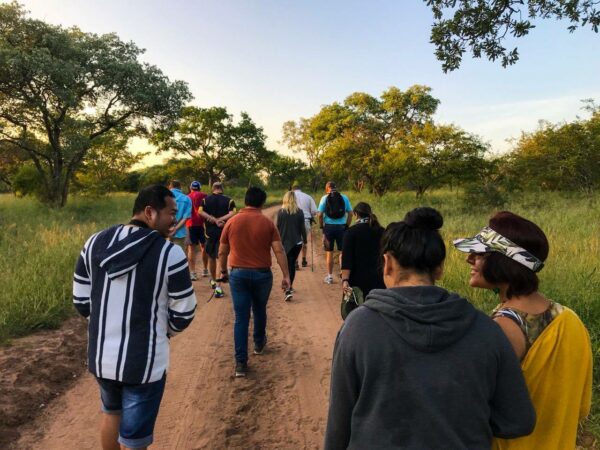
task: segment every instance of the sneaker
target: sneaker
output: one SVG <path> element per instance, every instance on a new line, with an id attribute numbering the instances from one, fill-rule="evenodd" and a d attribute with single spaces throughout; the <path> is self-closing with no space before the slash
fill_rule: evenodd
<path id="1" fill-rule="evenodd" d="M 293 294 L 297 293 L 295 292 L 297 291 L 293 288 L 290 288 L 289 291 Z"/>
<path id="2" fill-rule="evenodd" d="M 293 294 L 291 289 L 288 289 L 285 293 L 284 299 L 285 301 L 289 301 L 293 298 Z"/>
<path id="3" fill-rule="evenodd" d="M 295 265 L 295 269 L 298 270 L 300 269 L 298 262 L 296 260 Z"/>
<path id="4" fill-rule="evenodd" d="M 254 354 L 257 355 L 262 355 L 265 347 L 266 345 L 266 338 L 264 342 L 262 345 L 256 345 L 255 343 L 254 350 Z"/>
<path id="5" fill-rule="evenodd" d="M 235 372 L 235 377 L 245 377 L 247 376 L 248 368 L 247 363 L 242 362 L 238 362 L 236 363 Z"/>
<path id="6" fill-rule="evenodd" d="M 306 259 L 303 259 L 302 262 L 302 267 L 307 267 L 308 265 L 308 263 Z"/>
<path id="7" fill-rule="evenodd" d="M 190 277 L 192 281 L 194 281 L 198 280 L 197 274 L 195 272 L 191 272 Z"/>
<path id="8" fill-rule="evenodd" d="M 333 283 L 333 279 L 332 275 L 328 274 L 324 279 L 324 282 L 327 284 L 331 284 Z"/>
<path id="9" fill-rule="evenodd" d="M 215 298 L 221 298 L 225 295 L 221 287 L 219 286 L 215 288 Z"/>
<path id="10" fill-rule="evenodd" d="M 217 287 L 217 285 L 215 281 L 211 279 L 210 281 L 210 285 L 211 289 L 215 290 Z"/>
<path id="11" fill-rule="evenodd" d="M 203 269 L 202 276 L 203 277 L 208 277 L 209 273 L 208 269 Z"/>

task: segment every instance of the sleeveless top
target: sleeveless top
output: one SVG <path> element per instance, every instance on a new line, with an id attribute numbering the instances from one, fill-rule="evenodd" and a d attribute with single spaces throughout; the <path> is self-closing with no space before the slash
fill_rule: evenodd
<path id="1" fill-rule="evenodd" d="M 551 302 L 547 310 L 539 314 L 534 314 L 523 312 L 513 308 L 507 307 L 503 307 L 501 303 L 494 309 L 491 315 L 492 319 L 499 317 L 505 317 L 513 321 L 519 326 L 525 337 L 526 343 L 526 353 L 541 334 L 552 321 L 556 317 L 564 310 L 563 306 L 555 302 Z"/>

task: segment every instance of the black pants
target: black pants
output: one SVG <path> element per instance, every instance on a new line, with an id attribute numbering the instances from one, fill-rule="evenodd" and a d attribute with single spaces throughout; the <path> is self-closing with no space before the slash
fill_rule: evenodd
<path id="1" fill-rule="evenodd" d="M 294 281 L 296 272 L 295 264 L 299 254 L 302 248 L 302 244 L 299 244 L 291 248 L 287 253 L 287 257 L 288 267 L 290 275 L 290 279 L 292 286 Z"/>

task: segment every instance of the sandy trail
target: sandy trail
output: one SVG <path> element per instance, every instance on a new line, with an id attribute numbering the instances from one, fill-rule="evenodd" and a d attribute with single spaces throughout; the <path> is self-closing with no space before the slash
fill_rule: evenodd
<path id="1" fill-rule="evenodd" d="M 263 355 L 251 355 L 249 361 L 250 373 L 246 379 L 234 379 L 233 336 L 233 311 L 228 288 L 226 297 L 206 303 L 209 293 L 207 278 L 195 283 L 198 304 L 197 315 L 191 326 L 171 342 L 171 362 L 166 389 L 156 427 L 154 449 L 316 449 L 321 448 L 326 418 L 331 358 L 335 336 L 342 322 L 339 313 L 340 287 L 339 281 L 330 286 L 323 284 L 324 262 L 322 251 L 315 245 L 315 271 L 305 267 L 297 273 L 294 300 L 285 303 L 280 289 L 281 273 L 274 263 L 274 285 L 268 305 L 268 343 Z M 16 445 L 18 449 L 99 449 L 97 425 L 100 418 L 98 388 L 91 375 L 87 374 L 49 408 Z M 277 208 L 269 208 L 264 214 L 272 215 Z"/>

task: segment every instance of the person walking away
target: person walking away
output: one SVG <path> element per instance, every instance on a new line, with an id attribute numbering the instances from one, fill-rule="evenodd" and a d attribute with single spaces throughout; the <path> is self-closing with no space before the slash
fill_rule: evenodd
<path id="1" fill-rule="evenodd" d="M 321 198 L 318 209 L 319 213 L 319 225 L 323 232 L 324 249 L 326 253 L 326 264 L 328 273 L 323 281 L 328 284 L 333 284 L 334 248 L 334 244 L 338 251 L 342 252 L 343 239 L 345 231 L 350 225 L 352 218 L 352 207 L 347 196 L 342 194 L 337 191 L 336 184 L 332 181 L 326 182 L 326 194 Z M 340 255 L 340 266 L 341 264 L 341 253 Z"/>
<path id="2" fill-rule="evenodd" d="M 184 250 L 186 246 L 187 234 L 186 221 L 191 218 L 192 210 L 192 203 L 189 197 L 184 194 L 181 190 L 181 183 L 177 180 L 172 180 L 169 184 L 169 188 L 174 195 L 177 206 L 177 211 L 176 222 L 169 235 L 169 239 L 180 246 Z"/>
<path id="3" fill-rule="evenodd" d="M 593 360 L 589 334 L 585 326 L 574 311 L 544 296 L 539 290 L 539 280 L 537 274 L 543 267 L 549 253 L 549 244 L 546 236 L 539 226 L 524 218 L 508 211 L 502 211 L 494 215 L 486 226 L 474 238 L 454 240 L 456 249 L 469 254 L 466 259 L 470 267 L 470 287 L 486 289 L 494 289 L 499 293 L 500 303 L 493 311 L 492 318 L 506 334 L 518 358 L 537 414 L 537 423 L 532 435 L 511 440 L 495 439 L 493 448 L 500 450 L 514 450 L 537 449 L 552 450 L 575 449 L 579 423 L 588 416 L 591 407 Z"/>
<path id="4" fill-rule="evenodd" d="M 204 218 L 197 213 L 202 206 L 203 199 L 208 195 L 201 191 L 201 183 L 198 181 L 193 181 L 190 185 L 190 191 L 188 195 L 192 203 L 191 216 L 186 223 L 187 231 L 186 247 L 188 262 L 190 268 L 192 282 L 198 279 L 196 271 L 196 259 L 198 246 L 200 246 L 202 262 L 203 262 L 203 271 L 202 276 L 207 278 L 208 274 L 207 264 L 208 266 L 208 257 L 205 251 L 205 244 L 206 240 L 204 226 Z"/>
<path id="5" fill-rule="evenodd" d="M 185 329 L 193 321 L 196 302 L 185 254 L 181 248 L 166 240 L 176 219 L 177 208 L 174 194 L 164 186 L 154 185 L 141 190 L 134 202 L 133 217 L 127 225 L 116 225 L 92 235 L 86 242 L 76 264 L 73 285 L 73 303 L 78 312 L 88 319 L 88 369 L 95 377 L 99 386 L 102 405 L 101 443 L 102 449 L 145 448 L 153 442 L 153 431 L 165 385 L 169 359 L 169 339 Z"/>
<path id="6" fill-rule="evenodd" d="M 384 289 L 385 285 L 383 280 L 382 261 L 380 250 L 380 243 L 384 230 L 373 213 L 370 205 L 364 202 L 360 202 L 354 207 L 353 212 L 355 219 L 355 224 L 348 229 L 344 235 L 342 251 L 342 288 L 346 293 L 354 287 L 359 288 L 364 298 L 374 289 Z"/>
<path id="7" fill-rule="evenodd" d="M 442 216 L 433 208 L 418 208 L 409 212 L 402 221 L 390 224 L 382 237 L 383 273 L 386 289 L 371 291 L 366 301 L 348 316 L 337 336 L 333 356 L 329 410 L 325 438 L 325 450 L 352 449 L 393 449 L 412 450 L 435 449 L 490 449 L 493 437 L 514 438 L 532 433 L 535 423 L 535 413 L 516 357 L 506 336 L 485 314 L 478 310 L 467 300 L 434 284 L 442 277 L 446 250 L 439 230 L 443 224 Z"/>
<path id="8" fill-rule="evenodd" d="M 273 278 L 271 270 L 271 251 L 272 249 L 283 274 L 281 286 L 283 292 L 291 288 L 286 256 L 275 224 L 260 212 L 266 200 L 266 192 L 257 187 L 249 187 L 245 195 L 245 207 L 225 225 L 221 238 L 219 254 L 220 266 L 225 268 L 228 256 L 231 269 L 229 279 L 235 316 L 234 335 L 235 361 L 235 377 L 246 377 L 248 370 L 248 330 L 251 309 L 254 319 L 254 354 L 261 355 L 267 342 L 266 326 L 267 322 L 267 304 L 272 286 Z"/>
<path id="9" fill-rule="evenodd" d="M 212 186 L 212 194 L 204 199 L 199 213 L 205 220 L 205 228 L 206 238 L 205 251 L 208 256 L 208 264 L 211 277 L 210 283 L 211 287 L 214 291 L 216 299 L 225 296 L 219 280 L 227 275 L 227 260 L 220 268 L 217 268 L 217 262 L 219 250 L 220 237 L 224 226 L 229 219 L 235 215 L 236 209 L 235 202 L 229 197 L 224 195 L 223 184 L 219 182 L 215 182 Z M 217 278 L 217 269 L 221 273 Z"/>
<path id="10" fill-rule="evenodd" d="M 296 202 L 299 208 L 303 211 L 305 223 L 306 233 L 307 237 L 312 235 L 311 233 L 312 225 L 318 212 L 316 204 L 312 196 L 301 191 L 300 186 L 298 182 L 294 182 L 292 186 L 292 190 L 294 193 L 296 198 Z M 302 259 L 301 263 L 302 267 L 308 267 L 307 256 L 307 245 L 306 241 L 302 247 Z M 295 267 L 298 268 L 298 263 L 295 261 Z M 310 244 L 313 245 L 312 239 Z"/>
<path id="11" fill-rule="evenodd" d="M 288 267 L 290 275 L 290 285 L 289 289 L 285 291 L 284 297 L 287 302 L 293 298 L 293 285 L 295 277 L 296 269 L 295 265 L 299 254 L 302 248 L 307 242 L 307 237 L 303 210 L 298 207 L 296 200 L 296 196 L 294 191 L 290 191 L 284 194 L 282 206 L 277 215 L 277 226 L 287 258 Z"/>

